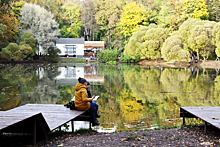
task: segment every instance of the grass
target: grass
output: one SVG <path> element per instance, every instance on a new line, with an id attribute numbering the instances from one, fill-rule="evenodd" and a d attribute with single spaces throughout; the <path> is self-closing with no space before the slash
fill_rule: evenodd
<path id="1" fill-rule="evenodd" d="M 86 63 L 86 59 L 84 58 L 60 58 L 60 63 Z M 93 63 L 98 61 L 90 61 L 90 63 L 93 62 Z"/>

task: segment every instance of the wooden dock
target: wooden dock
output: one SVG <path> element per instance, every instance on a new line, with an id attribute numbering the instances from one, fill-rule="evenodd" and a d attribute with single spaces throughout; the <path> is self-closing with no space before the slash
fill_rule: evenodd
<path id="1" fill-rule="evenodd" d="M 90 119 L 89 115 L 85 116 L 83 115 L 89 112 L 83 111 L 71 110 L 67 108 L 62 105 L 46 104 L 27 104 L 7 111 L 0 111 L 0 134 L 7 133 L 32 133 L 33 135 L 33 144 L 36 144 L 36 135 L 39 134 L 44 134 L 47 141 L 47 134 L 52 131 L 58 128 L 59 128 L 66 123 L 71 121 L 72 127 L 72 133 L 74 130 L 73 121 L 90 121 Z M 91 122 L 90 124 L 90 129 L 91 127 Z"/>
<path id="2" fill-rule="evenodd" d="M 219 129 L 220 129 L 220 107 L 180 107 L 180 117 L 183 117 L 183 125 L 185 125 L 185 117 L 192 118 L 199 118 L 205 122 L 205 126 L 204 131 L 206 132 L 207 127 L 207 123 L 208 123 L 213 126 Z"/>

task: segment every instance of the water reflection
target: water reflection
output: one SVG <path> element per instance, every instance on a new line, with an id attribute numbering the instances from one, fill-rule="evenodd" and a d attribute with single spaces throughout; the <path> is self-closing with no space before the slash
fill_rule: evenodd
<path id="1" fill-rule="evenodd" d="M 126 130 L 155 128 L 165 126 L 178 126 L 182 123 L 179 117 L 179 106 L 220 106 L 220 78 L 218 70 L 214 69 L 200 69 L 196 67 L 192 68 L 174 68 L 154 67 L 142 68 L 136 65 L 105 65 L 101 64 L 97 65 L 93 64 L 89 65 L 58 66 L 57 64 L 48 64 L 46 65 L 27 65 L 5 66 L 0 71 L 0 107 L 2 111 L 29 103 L 65 104 L 71 100 L 75 92 L 74 88 L 77 82 L 78 77 L 83 77 L 90 81 L 92 94 L 101 96 L 98 102 L 100 106 L 99 109 L 102 116 L 100 119 L 101 125 L 95 128 L 100 132 L 108 132 Z M 82 124 L 77 126 L 89 126 Z"/>

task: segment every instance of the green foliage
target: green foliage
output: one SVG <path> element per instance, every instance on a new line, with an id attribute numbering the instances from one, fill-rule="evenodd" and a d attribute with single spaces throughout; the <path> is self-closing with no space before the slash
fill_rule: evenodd
<path id="1" fill-rule="evenodd" d="M 129 3 L 123 8 L 119 24 L 118 24 L 121 34 L 123 34 L 124 37 L 129 37 L 135 32 L 136 32 L 139 27 L 143 25 L 147 25 L 147 18 L 146 10 L 143 5 L 132 2 L 134 3 Z"/>
<path id="2" fill-rule="evenodd" d="M 63 26 L 60 30 L 61 36 L 61 38 L 73 38 L 73 36 L 74 36 L 71 32 L 67 31 L 67 26 Z"/>
<path id="3" fill-rule="evenodd" d="M 64 34 L 61 35 L 66 35 L 63 37 L 67 38 L 70 38 L 71 35 L 73 38 L 79 38 L 81 35 L 81 29 L 82 23 L 80 19 L 80 7 L 75 3 L 71 1 L 66 1 L 62 7 L 63 11 L 63 18 L 62 16 L 65 25 L 62 31 L 63 31 Z M 66 27 L 66 31 L 65 29 Z M 66 37 L 67 36 L 69 37 Z"/>
<path id="4" fill-rule="evenodd" d="M 216 47 L 216 48 L 215 52 L 218 57 L 220 56 L 220 22 L 216 23 L 212 31 L 212 35 L 213 37 L 212 42 Z"/>
<path id="5" fill-rule="evenodd" d="M 195 25 L 192 29 L 191 27 L 190 35 L 188 40 L 188 44 L 189 48 L 193 50 L 193 51 L 197 51 L 197 54 L 203 57 L 204 60 L 207 60 L 210 55 L 213 54 L 214 54 L 214 48 L 212 44 L 212 30 L 215 24 L 216 24 L 215 22 L 207 21 L 202 21 L 202 24 L 200 25 Z"/>
<path id="6" fill-rule="evenodd" d="M 143 49 L 141 51 L 141 57 L 144 57 L 148 59 L 156 59 L 160 57 L 161 55 L 161 48 L 167 36 L 165 30 L 162 28 L 152 28 L 148 30 L 145 34 L 142 39 L 144 40 L 143 47 Z"/>
<path id="7" fill-rule="evenodd" d="M 61 53 L 60 49 L 52 47 L 49 47 L 48 51 L 48 55 L 45 56 L 45 60 L 55 63 L 58 63 L 59 61 L 59 55 L 57 54 Z"/>
<path id="8" fill-rule="evenodd" d="M 186 61 L 186 62 L 190 61 L 190 55 L 188 51 L 187 52 L 187 48 L 186 44 L 182 43 L 181 37 L 178 35 L 174 35 L 166 39 L 165 44 L 164 42 L 163 46 L 161 50 L 161 53 L 165 61 Z"/>
<path id="9" fill-rule="evenodd" d="M 27 44 L 22 44 L 24 45 L 19 45 L 19 48 L 22 53 L 23 53 L 25 59 L 26 56 L 28 60 L 33 60 L 33 55 L 34 57 L 35 53 L 31 47 L 31 46 Z"/>
<path id="10" fill-rule="evenodd" d="M 8 59 L 10 61 L 21 61 L 26 57 L 23 53 L 22 51 L 24 50 L 20 50 L 19 46 L 15 43 L 10 43 L 7 47 L 2 49 L 1 54 L 0 54 L 2 58 Z"/>
<path id="11" fill-rule="evenodd" d="M 134 59 L 130 57 L 125 56 L 124 53 L 122 53 L 120 58 L 120 62 L 124 62 L 127 63 L 125 62 L 129 63 L 134 62 L 138 62 L 140 60 L 140 56 L 136 57 L 136 59 Z"/>
<path id="12" fill-rule="evenodd" d="M 8 44 L 8 37 L 6 36 L 7 30 L 7 26 L 1 23 L 0 24 L 0 49 L 1 49 L 7 46 Z"/>
<path id="13" fill-rule="evenodd" d="M 214 21 L 219 22 L 220 20 L 220 4 L 219 0 L 207 0 L 207 7 L 209 15 L 209 19 L 210 21 Z"/>
<path id="14" fill-rule="evenodd" d="M 99 52 L 98 53 L 98 61 L 100 62 L 104 62 L 117 61 L 119 53 L 119 51 L 117 50 L 103 50 Z"/>
<path id="15" fill-rule="evenodd" d="M 13 3 L 12 6 L 13 6 L 12 10 L 14 13 L 16 18 L 22 17 L 21 16 L 20 12 L 22 7 L 24 6 L 25 2 L 26 1 L 17 1 Z"/>
<path id="16" fill-rule="evenodd" d="M 125 47 L 125 56 L 127 59 L 132 58 L 135 60 L 140 59 L 156 59 L 161 56 L 161 48 L 167 36 L 165 30 L 162 28 L 156 28 L 158 27 L 154 24 L 151 24 L 151 25 L 147 27 L 145 26 L 140 27 L 132 36 L 129 41 L 129 42 Z"/>
<path id="17" fill-rule="evenodd" d="M 197 19 L 206 20 L 208 19 L 208 11 L 207 7 L 206 2 L 205 0 L 184 0 L 183 10 L 184 16 L 185 14 L 187 18 L 189 17 Z"/>
<path id="18" fill-rule="evenodd" d="M 37 49 L 36 46 L 36 40 L 31 32 L 25 32 L 21 37 L 22 41 L 19 45 L 21 50 L 23 51 L 25 55 L 27 55 L 29 60 L 32 60 L 34 55 L 35 55 Z"/>
<path id="19" fill-rule="evenodd" d="M 181 1 L 166 0 L 168 1 L 164 1 L 160 7 L 161 8 L 158 15 L 158 19 L 157 23 L 159 27 L 161 27 L 165 28 L 168 32 L 170 35 L 173 31 L 177 31 L 184 20 L 184 18 L 182 14 L 183 9 L 183 5 Z"/>

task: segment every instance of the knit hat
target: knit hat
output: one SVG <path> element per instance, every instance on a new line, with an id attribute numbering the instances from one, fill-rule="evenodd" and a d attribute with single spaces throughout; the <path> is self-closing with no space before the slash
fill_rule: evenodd
<path id="1" fill-rule="evenodd" d="M 90 85 L 90 83 L 91 82 L 87 81 L 87 85 Z"/>
<path id="2" fill-rule="evenodd" d="M 87 80 L 83 78 L 80 78 L 78 79 L 79 83 L 84 84 L 86 81 L 87 83 Z"/>

